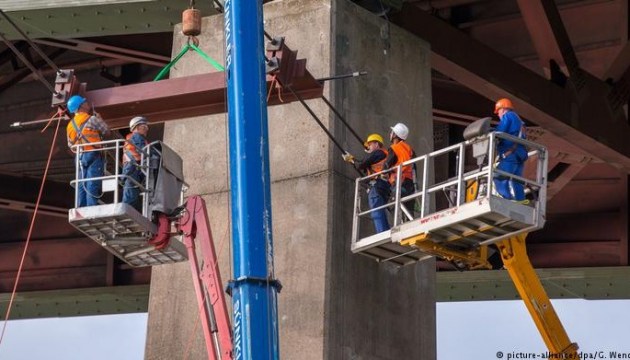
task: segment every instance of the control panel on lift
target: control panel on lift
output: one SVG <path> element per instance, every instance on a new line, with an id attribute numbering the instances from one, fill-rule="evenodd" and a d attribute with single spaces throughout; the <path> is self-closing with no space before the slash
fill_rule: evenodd
<path id="1" fill-rule="evenodd" d="M 122 158 L 125 140 L 119 139 L 95 143 L 75 145 L 73 149 L 76 153 L 76 166 L 75 179 L 71 183 L 75 190 L 75 207 L 69 210 L 69 223 L 123 261 L 134 267 L 151 266 L 179 262 L 187 260 L 187 251 L 179 236 L 173 236 L 166 240 L 161 239 L 159 243 L 154 242 L 158 234 L 158 215 L 177 216 L 183 201 L 183 194 L 186 188 L 183 176 L 183 166 L 181 157 L 162 142 L 157 141 L 149 144 L 141 150 L 141 159 L 137 167 L 142 174 L 140 181 L 123 173 Z M 81 166 L 81 158 L 89 152 L 97 152 L 104 160 L 104 175 L 96 177 L 86 177 Z M 102 190 L 99 194 L 90 194 L 98 198 L 98 205 L 79 207 L 79 190 L 89 191 L 88 182 L 100 182 Z M 122 197 L 126 181 L 138 190 L 141 206 L 122 203 Z"/>
<path id="2" fill-rule="evenodd" d="M 508 238 L 542 228 L 545 220 L 546 198 L 547 150 L 541 145 L 500 132 L 490 132 L 490 118 L 484 118 L 470 125 L 464 132 L 465 141 L 407 161 L 393 170 L 399 179 L 404 166 L 414 166 L 416 170 L 416 191 L 412 194 L 401 195 L 400 181 L 396 182 L 390 201 L 385 205 L 372 209 L 367 206 L 366 191 L 371 180 L 387 171 L 356 179 L 351 250 L 381 261 L 391 261 L 400 265 L 409 264 L 430 256 L 467 253 L 487 250 L 487 246 Z M 496 146 L 503 138 L 525 146 L 529 154 L 525 172 L 521 177 L 497 169 L 497 155 Z M 509 178 L 524 185 L 529 199 L 524 203 L 502 198 L 496 191 L 494 182 L 497 177 Z M 386 208 L 392 229 L 375 234 L 370 220 L 372 212 Z M 436 163 L 447 164 L 454 161 L 455 176 L 437 183 L 432 180 Z M 487 267 L 488 263 L 481 263 L 479 267 Z M 477 252 L 472 258 L 480 258 Z"/>

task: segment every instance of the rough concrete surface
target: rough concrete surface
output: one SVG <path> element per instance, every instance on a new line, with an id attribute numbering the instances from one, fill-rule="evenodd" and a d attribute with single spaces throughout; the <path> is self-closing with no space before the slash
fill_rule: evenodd
<path id="1" fill-rule="evenodd" d="M 351 237 L 352 209 L 347 205 L 353 202 L 354 174 L 335 152 L 332 161 L 334 173 L 330 196 L 333 221 L 328 253 L 327 314 L 326 358 L 335 359 L 436 359 L 435 318 L 435 262 L 431 260 L 399 269 L 389 263 L 379 264 L 368 258 L 350 253 L 348 241 Z M 358 71 L 367 71 L 368 75 L 353 81 L 335 81 L 331 96 L 337 109 L 342 109 L 347 119 L 360 134 L 379 133 L 387 140 L 391 126 L 398 122 L 404 122 L 410 129 L 408 141 L 419 155 L 433 150 L 433 132 L 431 110 L 431 79 L 429 59 L 430 52 L 429 45 L 346 0 L 334 1 L 332 32 L 334 40 L 331 50 L 334 61 L 332 73 L 343 74 Z M 333 131 L 339 138 L 344 139 L 353 153 L 359 157 L 363 155 L 361 146 L 338 121 Z"/>
<path id="2" fill-rule="evenodd" d="M 379 265 L 349 251 L 353 174 L 338 160 L 340 154 L 298 102 L 269 108 L 272 212 L 276 277 L 284 284 L 279 299 L 280 349 L 282 359 L 433 359 L 435 350 L 434 272 L 431 263 L 400 269 Z M 215 115 L 167 123 L 163 140 L 183 156 L 186 180 L 190 185 L 189 194 L 202 194 L 208 203 L 217 252 L 229 224 L 227 163 L 226 156 L 226 115 Z M 308 58 L 307 67 L 318 78 L 349 69 L 360 70 L 349 57 L 362 55 L 360 50 L 349 51 L 341 62 L 336 58 L 338 38 L 332 35 L 340 13 L 349 18 L 348 11 L 360 11 L 344 1 L 318 0 L 284 0 L 265 4 L 265 28 L 270 34 L 285 36 L 288 46 L 298 51 L 298 58 Z M 188 350 L 190 359 L 205 358 L 203 342 L 197 322 L 197 307 L 188 264 L 153 269 L 146 352 L 146 359 L 182 359 Z M 406 103 L 401 94 L 391 95 L 398 101 L 390 104 L 381 103 L 379 112 L 384 126 L 387 113 L 402 117 L 415 113 L 423 115 L 424 107 L 431 105 L 427 46 L 411 51 L 415 64 L 407 64 L 408 68 L 421 67 L 411 83 L 404 85 L 409 97 L 424 97 L 418 104 Z M 370 123 L 355 114 L 369 114 L 374 98 L 365 98 L 360 102 L 349 101 L 374 84 L 360 80 L 344 80 L 345 90 L 341 92 L 334 83 L 331 90 L 342 97 L 334 100 L 361 132 L 367 134 Z M 209 55 L 223 63 L 223 18 L 217 16 L 204 18 L 200 46 Z M 185 76 L 214 70 L 194 53 L 189 53 L 179 63 L 170 76 Z M 339 125 L 321 100 L 309 100 L 310 104 L 326 126 L 343 138 Z M 225 283 L 231 276 L 229 234 L 218 260 Z M 415 117 L 410 125 L 413 132 L 426 131 L 431 140 L 430 118 Z M 358 12 L 363 20 L 356 22 L 357 31 L 376 19 L 371 14 Z M 177 54 L 185 40 L 176 29 L 173 53 Z M 387 80 L 399 82 L 407 81 L 408 75 L 387 75 Z M 353 82 L 364 84 L 355 89 Z M 420 54 L 425 57 L 419 64 Z M 386 349 L 395 350 L 388 355 Z"/>

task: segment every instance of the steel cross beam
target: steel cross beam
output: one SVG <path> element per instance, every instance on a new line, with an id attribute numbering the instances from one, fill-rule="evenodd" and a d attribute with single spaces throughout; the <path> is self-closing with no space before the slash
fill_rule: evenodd
<path id="1" fill-rule="evenodd" d="M 137 114 L 141 114 L 145 116 L 153 123 L 226 112 L 226 80 L 223 71 L 205 74 L 164 80 L 89 91 L 87 97 L 109 125 L 113 128 L 119 128 L 126 127 L 130 118 Z M 316 80 L 304 67 L 304 61 L 297 60 L 292 86 L 295 91 L 304 99 L 309 99 L 321 97 L 323 93 L 323 85 Z M 288 89 L 281 89 L 280 95 L 276 89 L 272 89 L 267 105 L 277 105 L 298 100 Z M 267 76 L 267 89 L 272 85 L 272 76 Z"/>
<path id="2" fill-rule="evenodd" d="M 28 67 L 24 66 L 23 68 L 17 69 L 11 73 L 4 76 L 0 78 L 0 94 L 29 76 L 33 75 L 32 71 Z M 46 54 L 49 59 L 54 59 L 65 53 L 67 51 L 64 49 L 54 49 Z M 45 60 L 41 58 L 36 59 L 38 60 L 33 61 L 33 66 L 41 71 L 43 67 L 44 68 L 48 66 Z"/>
<path id="3" fill-rule="evenodd" d="M 570 41 L 569 37 L 563 24 L 558 9 L 553 0 L 517 0 L 522 16 L 542 65 L 548 76 L 550 73 L 550 61 L 554 60 L 560 65 L 565 65 L 570 76 L 580 76 L 579 62 Z"/>
<path id="4" fill-rule="evenodd" d="M 559 73 L 559 69 L 553 70 L 552 61 L 559 65 L 564 65 L 566 71 L 569 75 L 578 92 L 586 90 L 585 73 L 581 68 L 556 4 L 551 0 L 518 0 L 518 5 L 542 66 L 547 77 L 553 80 L 559 76 L 565 79 L 567 75 L 561 74 L 554 74 L 555 70 Z M 571 179 L 579 174 L 588 162 L 580 162 L 571 164 L 565 163 L 567 167 L 561 173 L 558 177 L 549 183 L 548 194 L 548 200 L 558 193 L 569 183 Z"/>
<path id="5" fill-rule="evenodd" d="M 630 144 L 627 140 L 630 129 L 625 115 L 620 111 L 613 112 L 607 99 L 610 87 L 586 74 L 586 80 L 590 89 L 589 93 L 577 97 L 573 86 L 560 87 L 477 41 L 443 21 L 411 5 L 405 5 L 399 13 L 389 16 L 392 22 L 423 39 L 431 44 L 433 68 L 488 98 L 494 100 L 500 97 L 510 97 L 521 114 L 552 133 L 574 144 L 588 153 L 614 166 L 630 171 Z"/>
<path id="6" fill-rule="evenodd" d="M 5 209 L 28 212 L 33 212 L 37 193 L 41 184 L 41 179 L 6 173 L 0 173 L 0 204 L 0 208 Z M 39 212 L 43 214 L 60 217 L 67 217 L 67 210 L 72 206 L 72 192 L 66 183 L 62 183 L 48 180 L 45 185 L 45 191 L 41 200 Z"/>

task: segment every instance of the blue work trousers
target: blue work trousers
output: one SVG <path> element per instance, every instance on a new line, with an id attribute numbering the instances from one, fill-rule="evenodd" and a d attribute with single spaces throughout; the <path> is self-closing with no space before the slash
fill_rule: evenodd
<path id="1" fill-rule="evenodd" d="M 401 188 L 401 198 L 411 195 L 415 193 L 415 186 L 413 180 L 407 178 L 403 180 Z M 409 200 L 403 203 L 404 206 L 413 217 L 414 215 L 416 199 L 412 199 L 414 200 Z M 395 186 L 392 190 L 395 191 Z"/>
<path id="2" fill-rule="evenodd" d="M 377 179 L 374 184 L 370 186 L 368 194 L 368 201 L 370 209 L 385 205 L 389 197 L 389 184 L 385 181 L 381 179 Z M 390 227 L 387 216 L 387 209 L 385 208 L 370 213 L 374 224 L 376 233 L 378 233 L 389 230 Z"/>
<path id="3" fill-rule="evenodd" d="M 103 176 L 104 172 L 104 164 L 102 156 L 99 152 L 84 152 L 80 158 L 80 164 L 79 179 L 89 179 Z M 90 180 L 88 181 L 78 183 L 78 207 L 93 206 L 98 205 L 98 200 L 102 194 L 102 180 Z"/>
<path id="4" fill-rule="evenodd" d="M 521 201 L 525 199 L 524 186 L 521 182 L 500 175 L 496 175 L 494 181 L 495 187 L 500 196 L 506 199 Z M 524 161 L 520 159 L 516 151 L 514 151 L 499 162 L 496 168 L 505 172 L 519 176 L 522 176 L 524 168 Z"/>
<path id="5" fill-rule="evenodd" d="M 142 205 L 140 199 L 140 188 L 133 180 L 140 184 L 142 184 L 144 180 L 144 175 L 141 170 L 136 164 L 136 163 L 132 161 L 127 163 L 123 167 L 123 175 L 129 176 L 125 180 L 124 184 L 123 193 L 123 203 L 129 204 L 133 207 L 140 212 L 142 211 Z"/>

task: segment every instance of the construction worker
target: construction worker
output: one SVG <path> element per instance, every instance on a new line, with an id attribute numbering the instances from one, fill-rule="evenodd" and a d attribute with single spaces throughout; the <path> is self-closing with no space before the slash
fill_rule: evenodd
<path id="1" fill-rule="evenodd" d="M 384 165 L 385 169 L 393 168 L 407 161 L 416 157 L 415 153 L 411 146 L 406 142 L 409 132 L 408 127 L 402 123 L 398 123 L 391 128 L 390 137 L 391 143 L 386 160 Z M 402 166 L 401 182 L 401 198 L 415 193 L 415 188 L 413 172 L 413 165 Z M 413 215 L 415 204 L 415 199 L 403 203 L 404 207 Z M 397 173 L 394 171 L 390 174 L 389 181 L 391 185 L 395 190 Z"/>
<path id="2" fill-rule="evenodd" d="M 74 115 L 67 126 L 67 138 L 68 146 L 72 148 L 73 145 L 94 143 L 102 141 L 103 137 L 109 134 L 109 129 L 107 125 L 99 115 L 93 111 L 92 107 L 84 97 L 76 95 L 70 98 L 67 103 L 67 110 Z M 103 155 L 99 150 L 101 145 L 85 145 L 82 148 L 79 160 L 80 171 L 79 172 L 79 179 L 86 179 L 100 177 L 104 175 L 104 162 Z M 78 207 L 91 206 L 98 205 L 98 199 L 102 196 L 101 191 L 101 180 L 92 180 L 78 183 Z"/>
<path id="3" fill-rule="evenodd" d="M 147 119 L 142 116 L 136 116 L 130 120 L 129 126 L 130 132 L 126 137 L 126 141 L 124 146 L 123 161 L 123 175 L 127 176 L 125 179 L 123 193 L 123 202 L 131 205 L 138 211 L 142 212 L 142 206 L 139 198 L 140 190 L 139 186 L 144 180 L 144 175 L 141 168 L 141 154 L 142 150 L 146 145 L 146 138 L 149 128 Z"/>
<path id="4" fill-rule="evenodd" d="M 528 157 L 527 151 L 524 145 L 520 144 L 504 139 L 499 139 L 497 147 L 497 152 L 499 160 L 497 168 L 505 172 L 519 176 L 523 175 L 524 164 Z M 499 116 L 500 122 L 494 131 L 505 133 L 520 138 L 525 139 L 525 132 L 524 123 L 513 109 L 512 103 L 508 98 L 503 98 L 496 101 L 494 113 Z M 504 198 L 521 202 L 525 202 L 524 185 L 520 182 L 504 176 L 495 176 L 494 181 L 497 192 Z"/>
<path id="5" fill-rule="evenodd" d="M 351 154 L 347 153 L 342 156 L 345 161 L 351 163 L 360 171 L 369 175 L 375 174 L 381 172 L 388 153 L 383 147 L 383 137 L 378 134 L 370 134 L 364 144 L 366 151 L 369 155 L 362 160 L 356 160 Z M 390 187 L 387 181 L 382 177 L 378 176 L 370 180 L 368 194 L 368 204 L 371 209 L 377 208 L 386 204 L 390 194 Z M 370 213 L 377 233 L 389 230 L 390 226 L 387 217 L 387 213 L 385 208 L 374 211 Z"/>

